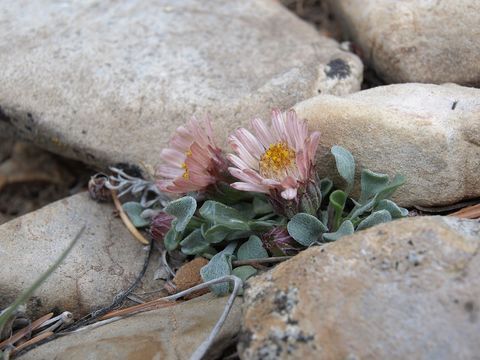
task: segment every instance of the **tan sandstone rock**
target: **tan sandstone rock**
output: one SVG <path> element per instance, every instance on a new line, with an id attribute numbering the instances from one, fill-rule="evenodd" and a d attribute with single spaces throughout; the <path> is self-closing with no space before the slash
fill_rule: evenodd
<path id="1" fill-rule="evenodd" d="M 399 172 L 407 178 L 407 183 L 395 193 L 394 198 L 401 206 L 417 205 L 432 206 L 454 203 L 464 199 L 480 197 L 480 90 L 454 85 L 399 84 L 374 88 L 343 97 L 327 96 L 317 96 L 294 106 L 300 117 L 308 119 L 311 128 L 322 132 L 318 162 L 318 169 L 322 175 L 335 177 L 336 173 L 333 158 L 330 153 L 331 146 L 336 144 L 345 147 L 354 155 L 357 165 L 357 176 L 361 168 L 367 168 L 375 172 L 386 173 L 392 176 Z"/>
<path id="2" fill-rule="evenodd" d="M 142 313 L 92 329 L 83 330 L 76 333 L 59 338 L 25 354 L 21 359 L 50 360 L 50 359 L 63 360 L 103 359 L 108 360 L 177 360 L 188 359 L 195 350 L 206 338 L 215 324 L 223 310 L 227 297 L 219 298 L 210 294 L 175 306 Z M 241 314 L 240 310 L 241 298 L 237 298 L 226 322 L 206 358 L 216 358 L 227 347 L 232 343 L 240 328 Z"/>
<path id="3" fill-rule="evenodd" d="M 287 108 L 318 93 L 345 94 L 359 90 L 364 67 L 357 56 L 340 49 L 337 42 L 318 33 L 315 29 L 292 14 L 278 2 L 267 0 L 224 1 L 220 0 L 208 1 L 194 0 L 153 2 L 148 0 L 91 2 L 11 1 L 4 0 L 0 16 L 0 79 L 0 127 L 13 126 L 18 134 L 54 152 L 100 166 L 121 162 L 155 166 L 160 161 L 159 154 L 176 128 L 194 115 L 201 116 L 209 113 L 213 119 L 220 143 L 236 127 L 247 124 L 254 115 L 268 117 L 273 107 Z"/>
<path id="4" fill-rule="evenodd" d="M 418 217 L 399 220 L 372 228 L 321 247 L 310 248 L 271 271 L 252 280 L 245 296 L 243 327 L 239 348 L 241 359 L 455 359 L 474 359 L 480 352 L 480 285 L 478 281 L 480 274 L 480 222 L 444 217 Z"/>
<path id="5" fill-rule="evenodd" d="M 100 307 L 109 305 L 117 294 L 126 289 L 139 274 L 143 266 L 147 253 L 143 246 L 129 233 L 119 218 L 115 217 L 113 213 L 114 207 L 109 204 L 100 204 L 90 199 L 85 192 L 53 203 L 32 213 L 22 216 L 0 226 L 0 308 L 5 308 L 25 289 L 29 287 L 60 255 L 84 224 L 86 228 L 81 238 L 62 264 L 40 287 L 29 302 L 27 310 L 34 319 L 56 308 L 61 311 L 69 311 L 78 318 Z M 157 290 L 162 287 L 163 282 L 153 280 L 154 265 L 158 262 L 151 259 L 151 267 L 143 278 L 137 292 Z"/>
<path id="6" fill-rule="evenodd" d="M 480 26 L 480 3 L 476 0 L 447 1 L 415 0 L 392 1 L 388 0 L 329 0 L 330 5 L 347 32 L 347 36 L 361 48 L 366 61 L 388 82 L 413 82 L 436 83 L 455 82 L 463 85 L 480 86 L 480 63 L 478 59 L 480 55 Z"/>

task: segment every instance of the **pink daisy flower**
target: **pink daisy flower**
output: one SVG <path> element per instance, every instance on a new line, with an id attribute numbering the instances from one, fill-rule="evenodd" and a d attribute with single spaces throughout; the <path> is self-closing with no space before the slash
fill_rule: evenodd
<path id="1" fill-rule="evenodd" d="M 274 196 L 279 193 L 284 200 L 292 200 L 296 198 L 299 188 L 306 185 L 309 181 L 313 181 L 314 159 L 319 142 L 320 132 L 314 132 L 309 134 L 306 120 L 300 120 L 293 109 L 283 113 L 275 109 L 272 113 L 272 124 L 269 129 L 262 120 L 257 118 L 252 121 L 252 125 L 255 135 L 243 128 L 236 130 L 233 135 L 229 136 L 229 143 L 238 155 L 230 154 L 227 157 L 234 166 L 229 168 L 230 173 L 242 182 L 233 182 L 232 187 L 239 190 L 268 193 Z"/>
<path id="2" fill-rule="evenodd" d="M 165 178 L 156 182 L 161 191 L 178 194 L 182 194 L 193 191 L 201 191 L 220 180 L 227 169 L 227 162 L 220 148 L 215 145 L 212 126 L 210 120 L 206 117 L 202 122 L 194 118 L 184 126 L 180 126 L 171 140 L 170 147 L 162 150 L 161 154 L 164 164 L 158 167 L 156 175 Z"/>

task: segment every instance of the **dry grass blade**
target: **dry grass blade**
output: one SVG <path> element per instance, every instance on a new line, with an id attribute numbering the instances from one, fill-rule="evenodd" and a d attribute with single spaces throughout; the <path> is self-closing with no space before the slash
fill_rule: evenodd
<path id="1" fill-rule="evenodd" d="M 128 216 L 123 209 L 122 205 L 115 191 L 111 190 L 112 195 L 112 199 L 121 219 L 127 228 L 134 237 L 140 242 L 145 245 L 149 245 L 149 241 L 142 235 L 132 223 L 130 220 Z"/>
<path id="2" fill-rule="evenodd" d="M 450 214 L 447 216 L 453 216 L 461 218 L 470 219 L 480 219 L 480 204 L 476 204 L 476 205 L 469 206 L 458 211 Z"/>
<path id="3" fill-rule="evenodd" d="M 0 350 L 4 348 L 6 346 L 10 344 L 12 345 L 19 340 L 39 327 L 46 321 L 50 319 L 53 315 L 53 313 L 48 313 L 50 314 L 45 315 L 31 323 L 31 324 L 21 329 L 16 332 L 9 338 L 0 343 Z"/>
<path id="4" fill-rule="evenodd" d="M 45 339 L 55 334 L 52 332 L 45 332 L 47 333 L 43 333 L 27 341 L 14 349 L 11 353 L 11 355 L 13 355 L 18 352 L 24 349 Z"/>
<path id="5" fill-rule="evenodd" d="M 166 307 L 173 306 L 181 302 L 174 302 L 166 300 L 163 298 L 152 300 L 152 301 L 122 309 L 110 312 L 99 318 L 99 321 L 101 321 L 116 317 L 131 315 L 137 313 Z"/>

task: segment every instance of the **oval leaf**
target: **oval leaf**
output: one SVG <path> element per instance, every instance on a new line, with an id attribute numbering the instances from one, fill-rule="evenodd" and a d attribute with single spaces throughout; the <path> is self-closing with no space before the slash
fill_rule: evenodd
<path id="1" fill-rule="evenodd" d="M 136 228 L 141 228 L 150 225 L 150 220 L 146 219 L 141 216 L 143 211 L 145 210 L 141 204 L 137 202 L 127 202 L 122 205 L 123 209 L 128 216 L 132 223 Z"/>
<path id="2" fill-rule="evenodd" d="M 290 235 L 300 244 L 305 246 L 309 246 L 320 238 L 321 234 L 329 230 L 327 228 L 319 219 L 311 215 L 303 213 L 299 213 L 294 216 L 287 224 L 287 229 Z"/>
<path id="3" fill-rule="evenodd" d="M 388 222 L 392 220 L 392 218 L 390 214 L 387 210 L 382 210 L 374 212 L 366 218 L 358 225 L 356 231 L 368 228 L 378 224 Z"/>
<path id="4" fill-rule="evenodd" d="M 164 239 L 164 243 L 165 247 L 168 251 L 172 251 L 176 249 L 178 246 L 182 238 L 180 233 L 176 231 L 174 227 L 172 227 L 166 234 Z"/>
<path id="5" fill-rule="evenodd" d="M 381 200 L 375 208 L 376 211 L 381 210 L 387 210 L 390 214 L 393 219 L 397 218 L 401 218 L 407 216 L 408 214 L 408 210 L 404 208 L 398 206 L 397 204 L 390 200 L 384 199 L 385 200 Z"/>
<path id="6" fill-rule="evenodd" d="M 350 235 L 354 233 L 354 227 L 351 221 L 345 219 L 336 232 L 330 233 L 323 233 L 322 237 L 324 241 L 329 242 L 335 241 L 342 237 Z"/>
<path id="7" fill-rule="evenodd" d="M 186 227 L 196 210 L 197 205 L 196 200 L 190 196 L 186 196 L 181 198 L 174 201 L 170 202 L 164 210 L 166 212 L 171 215 L 176 217 L 175 224 L 175 228 L 177 232 L 183 231 Z"/>
<path id="8" fill-rule="evenodd" d="M 207 230 L 204 233 L 205 240 L 209 243 L 218 243 L 222 241 L 231 233 L 235 231 L 224 225 L 218 224 L 220 225 L 215 225 L 211 227 Z"/>
<path id="9" fill-rule="evenodd" d="M 334 155 L 337 169 L 342 178 L 347 182 L 347 186 L 346 193 L 349 193 L 353 187 L 354 182 L 355 168 L 355 162 L 353 157 L 351 153 L 343 147 L 335 145 L 331 149 L 331 153 Z"/>
<path id="10" fill-rule="evenodd" d="M 194 255 L 201 254 L 205 252 L 209 246 L 209 244 L 203 237 L 200 229 L 196 229 L 182 240 L 180 243 L 182 252 L 187 255 Z"/>
<path id="11" fill-rule="evenodd" d="M 261 240 L 258 236 L 252 235 L 249 240 L 244 243 L 240 246 L 238 250 L 237 255 L 238 260 L 244 260 L 253 259 L 264 258 L 268 257 L 268 252 L 264 248 Z"/>
<path id="12" fill-rule="evenodd" d="M 232 229 L 241 230 L 249 230 L 248 219 L 241 214 L 240 212 L 233 208 L 225 205 L 216 201 L 208 200 L 203 205 L 199 210 L 200 215 L 214 224 L 220 224 L 225 225 Z"/>
<path id="13" fill-rule="evenodd" d="M 232 275 L 239 277 L 242 281 L 244 284 L 247 279 L 251 277 L 257 273 L 257 270 L 253 267 L 249 265 L 248 265 L 237 267 L 232 271 Z M 243 288 L 239 290 L 239 295 L 243 295 Z M 233 287 L 231 287 L 232 291 Z"/>
<path id="14" fill-rule="evenodd" d="M 205 282 L 225 276 L 231 274 L 232 270 L 232 266 L 231 261 L 232 255 L 227 254 L 222 251 L 212 257 L 208 264 L 201 268 L 200 273 L 203 280 Z M 229 289 L 229 283 L 223 284 L 218 284 L 210 286 L 213 293 L 220 296 L 228 293 Z"/>
<path id="15" fill-rule="evenodd" d="M 388 175 L 383 174 L 375 173 L 367 169 L 363 169 L 361 175 L 361 193 L 359 203 L 363 204 L 373 197 L 385 188 L 389 181 Z"/>

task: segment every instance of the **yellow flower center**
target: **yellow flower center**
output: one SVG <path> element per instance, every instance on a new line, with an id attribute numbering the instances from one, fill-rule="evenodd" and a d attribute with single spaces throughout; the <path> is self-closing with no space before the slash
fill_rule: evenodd
<path id="1" fill-rule="evenodd" d="M 184 169 L 184 172 L 182 176 L 185 180 L 189 180 L 189 170 L 185 162 L 184 161 L 181 165 L 182 169 Z M 185 154 L 187 158 L 192 155 L 192 154 L 191 150 L 188 150 Z M 186 161 L 186 159 L 184 160 Z"/>
<path id="2" fill-rule="evenodd" d="M 295 151 L 289 147 L 285 142 L 278 142 L 280 143 L 271 144 L 269 147 L 261 157 L 260 160 L 260 173 L 263 177 L 275 179 L 280 180 L 286 175 L 286 171 L 290 168 L 296 166 L 295 157 Z"/>

